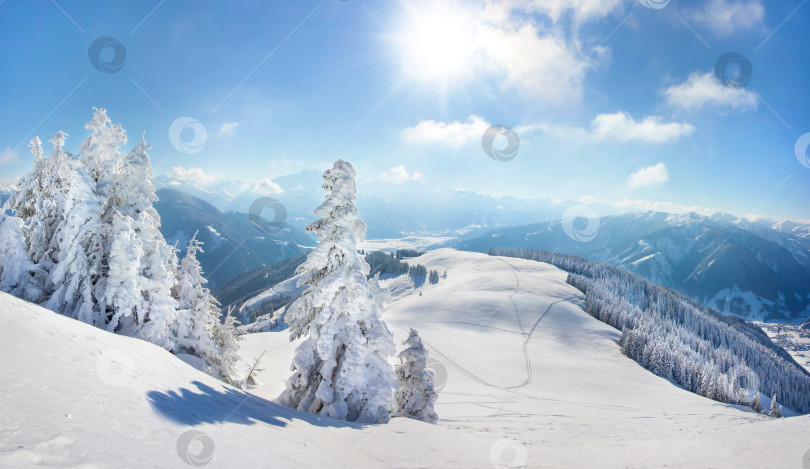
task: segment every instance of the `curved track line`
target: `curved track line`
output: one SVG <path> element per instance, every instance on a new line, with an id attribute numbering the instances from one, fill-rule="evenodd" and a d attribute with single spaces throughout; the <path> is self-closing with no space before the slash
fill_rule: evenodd
<path id="1" fill-rule="evenodd" d="M 551 310 L 554 305 L 563 302 L 575 300 L 578 297 L 571 297 L 560 299 L 549 304 L 547 308 L 534 323 L 528 334 L 526 333 L 522 323 L 517 305 L 514 298 L 520 287 L 520 281 L 517 273 L 521 270 L 512 264 L 499 257 L 495 258 L 511 267 L 516 281 L 516 286 L 508 298 L 512 303 L 516 319 L 521 332 L 511 331 L 506 332 L 519 333 L 526 337 L 523 343 L 523 350 L 526 367 L 527 376 L 525 381 L 521 384 L 516 386 L 503 386 L 494 384 L 487 381 L 464 368 L 444 354 L 437 348 L 428 342 L 423 337 L 422 341 L 434 353 L 442 358 L 444 363 L 449 367 L 472 380 L 488 387 L 499 389 L 518 396 L 536 398 L 516 390 L 524 387 L 532 382 L 533 378 L 530 358 L 528 352 L 528 344 L 533 334 L 542 320 Z M 499 416 L 503 411 L 503 407 L 508 401 L 502 399 L 499 411 L 491 417 Z M 406 331 L 409 329 L 401 326 L 393 326 Z M 478 327 L 492 327 L 467 323 L 465 324 L 474 325 Z"/>
<path id="2" fill-rule="evenodd" d="M 510 387 L 506 389 L 518 389 L 530 384 L 533 378 L 531 370 L 531 363 L 527 348 L 532 336 L 540 322 L 550 311 L 554 305 L 563 302 L 570 301 L 574 298 L 565 298 L 553 302 L 549 305 L 544 313 L 539 317 L 526 337 L 523 344 L 523 350 L 528 372 L 526 381 L 519 385 Z"/>
<path id="3" fill-rule="evenodd" d="M 520 286 L 520 282 L 517 273 L 520 270 L 512 264 L 501 258 L 496 257 L 496 259 L 508 265 L 513 269 L 512 273 L 516 281 L 516 285 L 514 291 L 510 294 L 509 299 L 512 304 L 519 328 L 522 334 L 526 335 L 520 316 L 516 302 L 514 301 L 514 297 L 517 293 Z M 530 359 L 529 358 L 526 345 L 531 333 L 523 343 L 523 350 L 526 366 L 526 371 L 527 377 L 523 384 L 516 387 L 517 388 L 523 387 L 531 382 L 533 378 Z"/>

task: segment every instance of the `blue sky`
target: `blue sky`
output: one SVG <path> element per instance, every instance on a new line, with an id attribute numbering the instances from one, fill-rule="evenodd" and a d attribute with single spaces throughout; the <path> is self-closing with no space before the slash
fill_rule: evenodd
<path id="1" fill-rule="evenodd" d="M 102 107 L 129 132 L 130 145 L 145 131 L 155 172 L 203 181 L 272 179 L 306 169 L 323 169 L 339 156 L 354 163 L 360 178 L 400 183 L 409 181 L 488 194 L 572 200 L 630 211 L 651 209 L 763 215 L 776 218 L 810 219 L 810 168 L 802 165 L 794 150 L 797 140 L 809 131 L 810 7 L 799 0 L 766 2 L 759 0 L 649 1 L 651 8 L 636 0 L 413 1 L 267 1 L 197 2 L 176 0 L 131 2 L 0 0 L 0 182 L 7 183 L 29 170 L 32 161 L 25 145 L 33 134 L 47 141 L 60 128 L 69 133 L 68 150 L 77 151 L 94 106 Z M 517 155 L 510 162 L 489 158 L 482 147 L 481 136 L 493 123 L 513 128 L 521 140 Z M 120 43 L 127 54 L 119 71 L 109 74 L 97 68 L 115 67 L 115 50 L 107 46 L 92 63 L 88 51 L 97 38 L 107 36 Z M 742 55 L 727 68 L 732 87 L 715 77 L 716 60 L 729 51 Z M 735 86 L 735 73 L 746 60 L 754 70 L 746 86 Z M 169 137 L 172 123 L 185 116 L 186 129 Z M 201 146 L 192 140 L 200 127 L 207 133 Z M 494 141 L 497 148 L 506 144 L 503 135 Z"/>

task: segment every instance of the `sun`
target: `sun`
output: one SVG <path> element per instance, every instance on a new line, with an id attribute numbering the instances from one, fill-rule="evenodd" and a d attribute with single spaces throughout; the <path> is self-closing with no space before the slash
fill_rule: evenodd
<path id="1" fill-rule="evenodd" d="M 475 49 L 475 18 L 470 12 L 457 5 L 432 2 L 413 6 L 408 8 L 410 14 L 400 36 L 402 51 L 402 63 L 405 73 L 412 78 L 421 81 L 432 81 L 437 80 L 446 81 L 460 78 L 469 71 L 470 60 Z"/>

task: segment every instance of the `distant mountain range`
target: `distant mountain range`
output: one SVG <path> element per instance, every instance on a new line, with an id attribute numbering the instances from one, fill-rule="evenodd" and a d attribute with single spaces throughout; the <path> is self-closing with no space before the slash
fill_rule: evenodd
<path id="1" fill-rule="evenodd" d="M 0 207 L 2 207 L 5 203 L 17 190 L 16 186 L 10 185 L 12 186 L 0 186 Z"/>
<path id="2" fill-rule="evenodd" d="M 247 214 L 231 211 L 223 212 L 204 200 L 176 190 L 162 189 L 157 192 L 159 199 L 155 206 L 161 217 L 161 231 L 169 244 L 176 245 L 181 251 L 181 257 L 188 241 L 194 233 L 198 232 L 197 239 L 204 243 L 204 252 L 198 256 L 211 287 L 216 288 L 235 276 L 249 270 L 302 254 L 316 244 L 315 240 L 302 230 L 292 226 L 286 226 L 276 233 L 266 233 L 253 224 Z"/>
<path id="3" fill-rule="evenodd" d="M 408 234 L 425 233 L 461 237 L 501 226 L 510 226 L 535 221 L 559 218 L 565 208 L 560 202 L 547 199 L 522 199 L 510 197 L 495 197 L 468 191 L 450 190 L 410 181 L 398 185 L 370 180 L 358 180 L 358 195 L 357 204 L 361 218 L 368 224 L 367 239 L 398 238 Z M 161 176 L 152 179 L 156 187 L 180 190 L 205 200 L 219 209 L 247 213 L 252 203 L 260 197 L 273 197 L 285 206 L 289 225 L 302 229 L 313 216 L 313 210 L 323 201 L 322 171 L 305 171 L 300 173 L 276 178 L 272 183 L 264 182 L 246 184 L 236 181 L 202 184 Z"/>
<path id="4" fill-rule="evenodd" d="M 595 237 L 588 242 L 577 241 L 568 236 L 561 221 L 495 229 L 474 238 L 455 242 L 457 249 L 485 252 L 490 248 L 505 247 L 537 249 L 572 254 L 617 265 L 659 284 L 678 290 L 715 309 L 750 320 L 802 322 L 810 315 L 810 225 L 791 222 L 752 221 L 723 214 L 704 216 L 694 214 L 678 215 L 656 212 L 602 217 Z M 584 224 L 573 229 L 584 229 Z"/>
<path id="5" fill-rule="evenodd" d="M 723 312 L 751 320 L 801 322 L 810 316 L 810 224 L 790 221 L 751 220 L 721 213 L 706 216 L 694 214 L 679 215 L 656 212 L 602 216 L 597 234 L 590 242 L 577 241 L 567 235 L 560 218 L 570 203 L 557 200 L 496 197 L 465 191 L 446 190 L 411 181 L 399 184 L 360 180 L 357 205 L 368 228 L 367 239 L 399 238 L 407 234 L 426 234 L 454 239 L 449 245 L 464 250 L 486 252 L 489 248 L 510 247 L 548 250 L 581 256 L 618 265 L 657 283 L 677 290 Z M 305 224 L 313 219 L 313 210 L 323 201 L 321 171 L 306 171 L 249 185 L 238 181 L 223 181 L 205 184 L 162 176 L 154 178 L 160 200 L 156 205 L 163 222 L 161 230 L 168 241 L 182 249 L 196 230 L 206 252 L 199 257 L 213 288 L 220 287 L 238 274 L 305 253 L 317 241 L 304 232 Z M 268 234 L 255 227 L 247 214 L 252 204 L 261 197 L 272 197 L 284 205 L 287 215 L 285 226 L 279 233 Z M 588 229 L 577 220 L 567 231 Z M 7 197 L 11 191 L 0 191 L 0 198 Z M 272 210 L 262 216 L 273 217 Z"/>

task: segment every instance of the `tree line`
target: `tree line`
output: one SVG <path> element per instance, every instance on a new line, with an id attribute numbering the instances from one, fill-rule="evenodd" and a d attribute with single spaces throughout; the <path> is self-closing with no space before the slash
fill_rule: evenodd
<path id="1" fill-rule="evenodd" d="M 67 134 L 60 130 L 51 140 L 53 151 L 45 158 L 40 139 L 34 136 L 29 145 L 34 158 L 32 171 L 21 178 L 18 191 L 7 201 L 0 227 L 0 289 L 64 315 L 112 332 L 140 338 L 158 345 L 174 353 L 192 354 L 202 359 L 209 373 L 226 379 L 231 375 L 237 359 L 238 342 L 233 317 L 221 322 L 218 304 L 208 289 L 197 256 L 203 245 L 192 236 L 182 261 L 178 260 L 177 249 L 167 244 L 160 232 L 160 217 L 152 204 L 158 199 L 151 178 L 149 147 L 143 137 L 128 154 L 119 151 L 127 142 L 126 131 L 118 124 L 113 125 L 104 109 L 96 109 L 92 119 L 84 127 L 91 132 L 74 156 L 65 149 Z"/>

